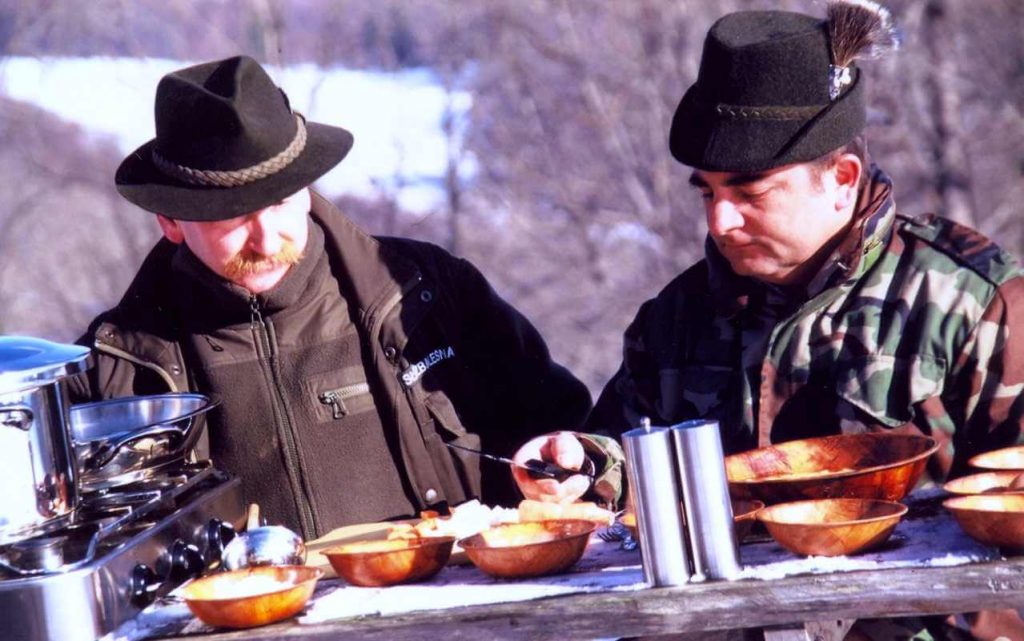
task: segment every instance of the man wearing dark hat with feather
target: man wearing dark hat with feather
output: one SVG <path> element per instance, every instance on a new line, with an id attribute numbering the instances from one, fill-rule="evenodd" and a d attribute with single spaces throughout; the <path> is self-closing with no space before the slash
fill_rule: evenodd
<path id="1" fill-rule="evenodd" d="M 943 446 L 932 460 L 936 478 L 964 474 L 971 455 L 1018 442 L 1024 410 L 1024 278 L 1015 260 L 977 232 L 934 215 L 910 217 L 897 213 L 889 177 L 869 161 L 863 132 L 866 118 L 864 73 L 856 61 L 894 48 L 898 41 L 887 9 L 864 0 L 830 3 L 827 20 L 783 11 L 742 11 L 721 17 L 708 31 L 697 79 L 681 99 L 671 125 L 669 144 L 673 157 L 693 169 L 688 181 L 704 202 L 708 229 L 705 259 L 685 271 L 642 307 L 625 333 L 623 365 L 604 389 L 586 425 L 589 430 L 616 435 L 648 416 L 654 424 L 670 425 L 694 418 L 718 421 L 727 454 L 800 438 L 870 431 L 909 431 L 934 436 Z"/>
<path id="2" fill-rule="evenodd" d="M 97 364 L 71 386 L 77 400 L 192 390 L 214 395 L 221 401 L 209 418 L 209 451 L 216 466 L 241 477 L 245 499 L 258 502 L 270 522 L 285 524 L 310 540 L 344 524 L 399 518 L 479 497 L 487 503 L 514 504 L 518 497 L 508 466 L 481 465 L 481 459 L 448 443 L 508 456 L 543 458 L 573 471 L 597 463 L 590 475 L 576 474 L 560 480 L 516 475 L 518 487 L 527 497 L 555 501 L 570 500 L 592 489 L 604 500 L 615 500 L 620 455 L 614 441 L 565 431 L 579 426 L 591 405 L 587 388 L 553 360 L 536 328 L 494 292 L 482 275 L 469 263 L 425 242 L 369 236 L 308 186 L 342 160 L 354 143 L 345 129 L 304 121 L 257 61 L 244 56 L 197 65 L 167 74 L 158 85 L 155 104 L 156 136 L 125 159 L 114 177 L 121 195 L 155 215 L 164 236 L 147 257 L 119 305 L 94 320 L 81 342 L 94 347 Z"/>

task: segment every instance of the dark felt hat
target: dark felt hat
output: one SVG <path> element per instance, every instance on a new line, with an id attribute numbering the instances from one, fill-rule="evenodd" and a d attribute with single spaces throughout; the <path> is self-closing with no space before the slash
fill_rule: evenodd
<path id="1" fill-rule="evenodd" d="M 292 111 L 287 98 L 257 61 L 244 55 L 189 67 L 169 73 L 157 85 L 155 104 L 156 138 L 143 145 L 123 160 L 114 177 L 118 191 L 128 200 L 145 209 L 177 219 L 203 221 L 227 219 L 266 207 L 308 186 L 343 159 L 353 144 L 352 134 L 341 128 L 308 122 Z"/>
<path id="2" fill-rule="evenodd" d="M 827 22 L 804 14 L 778 11 L 747 11 L 726 15 L 715 23 L 707 33 L 697 80 L 684 95 L 673 117 L 670 134 L 670 151 L 677 160 L 692 167 L 714 171 L 752 172 L 815 159 L 851 141 L 864 127 L 866 118 L 864 84 L 859 69 L 852 64 L 844 71 L 841 84 L 834 84 Z"/>

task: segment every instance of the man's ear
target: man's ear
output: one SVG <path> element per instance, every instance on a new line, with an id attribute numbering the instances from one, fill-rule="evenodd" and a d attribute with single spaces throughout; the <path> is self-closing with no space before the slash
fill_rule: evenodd
<path id="1" fill-rule="evenodd" d="M 855 207 L 858 198 L 861 179 L 864 169 L 863 165 L 859 157 L 851 153 L 843 153 L 835 162 L 831 169 L 836 185 L 836 206 L 837 210 Z"/>
<path id="2" fill-rule="evenodd" d="M 184 238 L 184 234 L 182 229 L 178 222 L 161 214 L 156 214 L 158 223 L 165 237 L 174 244 L 179 244 L 183 242 Z"/>

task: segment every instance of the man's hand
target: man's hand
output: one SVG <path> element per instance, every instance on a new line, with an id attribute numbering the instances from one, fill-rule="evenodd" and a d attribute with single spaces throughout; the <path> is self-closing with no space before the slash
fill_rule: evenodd
<path id="1" fill-rule="evenodd" d="M 533 438 L 518 449 L 513 458 L 516 463 L 523 464 L 532 459 L 553 463 L 568 470 L 580 470 L 584 464 L 585 456 L 583 447 L 577 438 L 570 432 L 557 432 Z M 591 480 L 588 476 L 581 474 L 573 475 L 560 482 L 550 478 L 533 478 L 527 469 L 513 465 L 512 470 L 515 481 L 526 498 L 547 502 L 570 503 L 581 497 L 590 488 Z"/>

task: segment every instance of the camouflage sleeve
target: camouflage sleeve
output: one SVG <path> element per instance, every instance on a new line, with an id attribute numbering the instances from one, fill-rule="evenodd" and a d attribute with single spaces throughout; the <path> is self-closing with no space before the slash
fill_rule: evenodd
<path id="1" fill-rule="evenodd" d="M 595 479 L 589 492 L 585 497 L 605 506 L 614 508 L 618 505 L 623 492 L 624 453 L 617 440 L 606 436 L 576 432 L 575 435 L 581 443 L 588 458 L 593 462 Z"/>
<path id="2" fill-rule="evenodd" d="M 1020 439 L 1024 408 L 1024 277 L 1017 276 L 1002 284 L 980 320 L 971 331 L 963 350 L 953 364 L 946 388 L 942 394 L 947 417 L 934 417 L 937 422 L 956 426 L 953 441 L 955 452 L 949 476 L 954 477 L 967 472 L 967 460 L 978 453 L 1014 444 Z"/>

